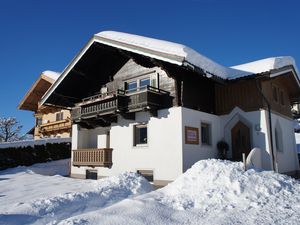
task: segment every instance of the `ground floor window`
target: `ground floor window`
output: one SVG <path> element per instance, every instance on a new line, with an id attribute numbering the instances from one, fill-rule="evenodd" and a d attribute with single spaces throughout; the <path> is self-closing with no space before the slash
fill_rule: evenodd
<path id="1" fill-rule="evenodd" d="M 281 127 L 280 126 L 278 122 L 275 127 L 275 140 L 276 150 L 279 152 L 283 152 L 283 144 Z"/>
<path id="2" fill-rule="evenodd" d="M 153 170 L 137 170 L 137 173 L 144 177 L 146 179 L 150 182 L 153 182 L 154 178 L 153 180 Z"/>
<path id="3" fill-rule="evenodd" d="M 148 133 L 147 124 L 139 124 L 134 126 L 134 146 L 142 145 L 146 145 L 148 142 L 148 137 L 147 139 Z"/>
<path id="4" fill-rule="evenodd" d="M 97 170 L 86 170 L 86 179 L 90 179 L 97 180 Z"/>
<path id="5" fill-rule="evenodd" d="M 201 123 L 201 142 L 202 144 L 211 145 L 211 125 L 207 123 Z"/>

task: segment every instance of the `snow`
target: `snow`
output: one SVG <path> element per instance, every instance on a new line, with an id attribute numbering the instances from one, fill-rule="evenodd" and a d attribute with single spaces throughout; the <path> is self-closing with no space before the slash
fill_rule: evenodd
<path id="1" fill-rule="evenodd" d="M 57 72 L 47 70 L 42 73 L 43 74 L 49 78 L 55 81 L 58 79 L 61 74 Z"/>
<path id="2" fill-rule="evenodd" d="M 71 138 L 43 138 L 45 139 L 33 140 L 25 140 L 10 142 L 1 142 L 0 145 L 0 149 L 1 149 L 12 147 L 16 147 L 14 148 L 21 147 L 25 147 L 29 146 L 33 147 L 35 145 L 45 145 L 48 143 L 64 143 L 71 142 Z"/>
<path id="3" fill-rule="evenodd" d="M 45 224 L 50 223 L 55 224 L 57 220 L 61 220 L 80 213 L 85 213 L 93 210 L 102 208 L 134 195 L 146 193 L 152 190 L 152 186 L 142 177 L 134 173 L 126 172 L 117 176 L 99 180 L 84 180 L 68 178 L 60 175 L 66 175 L 69 164 L 69 160 L 61 160 L 43 164 L 39 164 L 28 167 L 21 167 L 10 169 L 0 172 L 0 197 L 1 201 L 0 208 L 0 224 L 21 224 L 28 223 Z M 53 176 L 44 176 L 46 175 L 55 175 Z"/>
<path id="4" fill-rule="evenodd" d="M 135 47 L 143 48 L 142 50 L 138 50 L 128 47 L 124 50 L 134 51 L 139 54 L 143 54 L 151 57 L 160 59 L 180 65 L 185 65 L 185 61 L 204 70 L 208 77 L 214 75 L 224 79 L 234 79 L 258 73 L 269 71 L 273 69 L 277 69 L 289 65 L 293 65 L 298 75 L 299 74 L 294 59 L 289 56 L 285 56 L 269 58 L 245 64 L 230 67 L 226 67 L 221 65 L 192 49 L 184 45 L 167 41 L 120 32 L 112 31 L 102 31 L 94 36 L 118 42 Z M 175 62 L 164 56 L 165 53 L 180 58 Z M 110 43 L 103 43 L 105 44 L 109 44 L 116 47 L 120 47 Z M 143 49 L 149 50 L 147 52 Z M 154 51 L 157 53 L 150 53 Z"/>
<path id="5" fill-rule="evenodd" d="M 197 163 L 172 183 L 165 187 L 151 192 L 151 187 L 145 179 L 134 173 L 126 172 L 117 176 L 95 181 L 74 179 L 60 176 L 44 176 L 34 171 L 35 166 L 27 168 L 23 167 L 18 170 L 8 170 L 0 173 L 0 198 L 2 203 L 0 207 L 0 224 L 139 224 L 300 224 L 300 186 L 299 182 L 287 176 L 268 171 L 261 171 L 249 170 L 244 173 L 242 163 L 217 160 L 204 160 Z M 37 166 L 37 167 L 51 170 L 55 166 L 55 162 Z"/>
<path id="6" fill-rule="evenodd" d="M 251 62 L 244 64 L 233 66 L 231 68 L 240 70 L 248 72 L 253 74 L 265 72 L 272 70 L 281 68 L 289 65 L 293 65 L 297 73 L 298 74 L 299 74 L 295 61 L 292 56 L 282 56 L 278 57 L 272 57 L 256 61 Z"/>

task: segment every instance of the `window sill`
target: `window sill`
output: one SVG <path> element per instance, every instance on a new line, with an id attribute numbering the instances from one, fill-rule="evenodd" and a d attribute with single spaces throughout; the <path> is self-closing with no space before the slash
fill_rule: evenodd
<path id="1" fill-rule="evenodd" d="M 148 146 L 148 144 L 137 144 L 139 145 L 134 145 L 133 148 L 147 148 Z"/>

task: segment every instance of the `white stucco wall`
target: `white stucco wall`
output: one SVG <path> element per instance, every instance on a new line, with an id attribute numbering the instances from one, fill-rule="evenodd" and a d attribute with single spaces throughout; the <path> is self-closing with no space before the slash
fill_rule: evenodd
<path id="1" fill-rule="evenodd" d="M 130 171 L 135 172 L 138 170 L 153 170 L 154 174 L 154 180 L 159 180 L 168 181 L 176 179 L 182 172 L 182 145 L 181 110 L 180 106 L 168 109 L 158 111 L 158 117 L 151 117 L 148 112 L 140 112 L 136 113 L 135 121 L 126 120 L 121 117 L 118 118 L 118 124 L 112 124 L 110 131 L 110 147 L 113 148 L 113 166 L 110 168 L 97 167 L 92 169 L 98 170 L 99 177 L 115 175 L 125 171 Z M 93 140 L 97 140 L 97 135 L 103 133 L 103 128 L 90 130 L 80 129 L 79 136 L 76 141 L 74 136 L 73 142 L 78 143 L 78 148 L 97 147 L 97 141 L 95 144 Z M 145 122 L 148 124 L 148 145 L 139 147 L 133 146 L 134 132 L 133 134 L 134 124 Z M 93 168 L 81 167 L 72 167 L 72 174 L 85 174 L 86 169 L 91 169 Z"/>
<path id="2" fill-rule="evenodd" d="M 222 139 L 221 133 L 222 135 L 220 124 L 220 120 L 219 116 L 202 112 L 195 110 L 184 108 L 182 108 L 182 130 L 183 136 L 182 134 L 183 150 L 183 170 L 184 172 L 188 169 L 195 163 L 201 159 L 216 158 L 218 155 L 217 147 L 216 146 L 218 141 Z M 188 127 L 193 127 L 199 129 L 199 144 L 185 144 L 185 136 L 184 134 L 186 125 Z M 211 127 L 211 145 L 206 145 L 202 143 L 201 136 L 201 122 L 209 124 Z"/>
<path id="3" fill-rule="evenodd" d="M 196 162 L 202 159 L 213 158 L 218 157 L 217 142 L 223 139 L 229 144 L 229 152 L 228 157 L 230 158 L 232 154 L 231 149 L 231 130 L 239 120 L 245 123 L 250 129 L 250 136 L 251 148 L 257 147 L 263 150 L 261 158 L 263 169 L 272 169 L 269 138 L 268 119 L 268 114 L 266 110 L 262 110 L 251 112 L 245 112 L 237 107 L 228 115 L 218 116 L 202 112 L 181 107 L 174 107 L 172 108 L 158 111 L 158 117 L 153 117 L 147 112 L 138 112 L 134 121 L 132 120 L 126 120 L 119 116 L 117 124 L 112 124 L 111 128 L 100 128 L 88 130 L 81 128 L 77 125 L 73 125 L 72 138 L 72 149 L 87 148 L 95 148 L 99 145 L 98 140 L 102 139 L 98 137 L 110 131 L 110 147 L 113 148 L 113 166 L 109 168 L 98 167 L 94 168 L 80 167 L 72 167 L 71 173 L 77 175 L 84 177 L 87 169 L 97 170 L 100 177 L 116 175 L 125 171 L 149 170 L 153 170 L 154 174 L 154 180 L 170 181 L 175 179 L 189 168 Z M 277 152 L 275 156 L 277 160 L 279 172 L 283 173 L 292 171 L 299 170 L 296 152 L 296 148 L 292 120 L 277 115 L 272 112 L 273 140 L 275 147 L 275 136 L 274 131 L 276 124 L 280 124 L 283 136 L 282 138 L 284 148 L 283 152 Z M 133 143 L 134 137 L 134 125 L 140 123 L 147 123 L 148 131 L 148 145 L 136 147 Z M 185 126 L 199 128 L 199 144 L 185 144 Z M 211 128 L 211 145 L 202 144 L 201 137 L 201 122 L 210 124 Z"/>
<path id="4" fill-rule="evenodd" d="M 246 124 L 250 129 L 250 136 L 251 148 L 259 147 L 262 151 L 262 163 L 263 169 L 270 170 L 272 169 L 272 163 L 271 150 L 269 136 L 268 111 L 264 110 L 255 111 L 251 112 L 245 112 L 237 107 L 229 114 L 221 117 L 221 127 L 223 127 L 223 134 L 225 141 L 229 144 L 230 148 L 229 153 L 230 158 L 232 154 L 231 137 L 231 130 L 233 127 L 239 120 Z M 272 117 L 272 123 L 273 145 L 275 150 L 275 127 L 278 122 L 281 127 L 283 136 L 282 137 L 283 142 L 284 150 L 283 152 L 275 152 L 275 157 L 277 157 L 278 167 L 278 172 L 283 173 L 299 170 L 299 165 L 297 160 L 295 140 L 292 120 L 276 114 L 271 113 Z"/>
<path id="5" fill-rule="evenodd" d="M 274 149 L 276 149 L 275 133 L 274 131 L 277 124 L 280 126 L 281 130 L 282 140 L 282 144 L 283 148 L 282 152 L 276 151 L 275 152 L 275 156 L 278 168 L 278 172 L 283 173 L 299 170 L 299 164 L 296 149 L 296 145 L 294 131 L 293 120 L 286 118 L 283 117 L 276 114 L 272 113 L 272 117 L 273 137 Z"/>

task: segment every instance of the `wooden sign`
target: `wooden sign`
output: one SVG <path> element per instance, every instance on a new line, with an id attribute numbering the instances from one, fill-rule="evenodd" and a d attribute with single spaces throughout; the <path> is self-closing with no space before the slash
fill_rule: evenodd
<path id="1" fill-rule="evenodd" d="M 199 130 L 198 128 L 185 126 L 185 144 L 191 144 L 198 145 L 199 143 Z"/>

